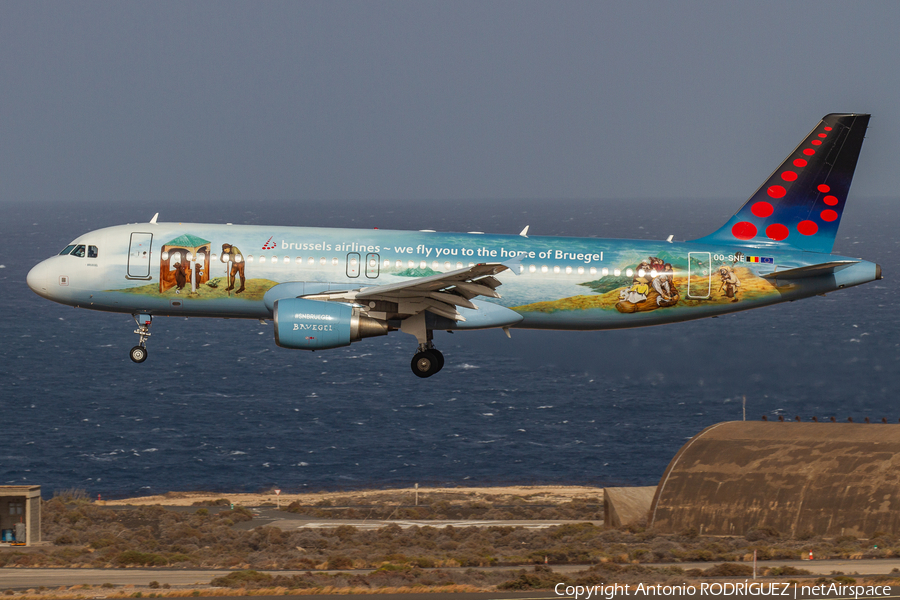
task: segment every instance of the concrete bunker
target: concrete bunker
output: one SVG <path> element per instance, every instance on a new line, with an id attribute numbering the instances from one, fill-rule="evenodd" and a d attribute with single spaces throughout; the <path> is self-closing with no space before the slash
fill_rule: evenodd
<path id="1" fill-rule="evenodd" d="M 796 537 L 809 532 L 829 536 L 852 535 L 865 538 L 877 531 L 900 535 L 900 424 L 765 422 L 736 421 L 715 424 L 703 430 L 682 447 L 669 464 L 658 486 L 650 508 L 648 524 L 662 533 L 675 533 L 694 528 L 701 534 L 722 535 L 743 535 L 756 528 L 771 527 L 783 535 Z"/>

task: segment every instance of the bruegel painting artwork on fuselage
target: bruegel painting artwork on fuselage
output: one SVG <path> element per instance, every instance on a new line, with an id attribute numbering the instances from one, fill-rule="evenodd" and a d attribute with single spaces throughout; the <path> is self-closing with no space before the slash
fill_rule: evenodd
<path id="1" fill-rule="evenodd" d="M 594 330 L 649 326 L 718 315 L 816 295 L 882 278 L 880 267 L 869 261 L 830 254 L 870 116 L 856 114 L 828 114 L 724 226 L 707 237 L 685 242 L 527 236 L 527 226 L 520 235 L 170 223 L 155 222 L 109 227 L 82 235 L 56 256 L 41 262 L 28 273 L 28 285 L 42 297 L 77 307 L 134 314 L 140 343 L 131 350 L 132 361 L 146 360 L 146 342 L 153 316 L 201 316 L 274 320 L 276 343 L 281 347 L 312 350 L 334 348 L 397 330 L 416 336 L 419 345 L 411 363 L 414 374 L 426 378 L 440 370 L 445 359 L 432 343 L 433 331 L 498 328 Z"/>

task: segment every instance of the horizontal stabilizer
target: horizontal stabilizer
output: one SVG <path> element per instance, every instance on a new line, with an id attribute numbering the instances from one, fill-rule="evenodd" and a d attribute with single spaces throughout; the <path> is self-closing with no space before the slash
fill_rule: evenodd
<path id="1" fill-rule="evenodd" d="M 774 272 L 761 276 L 766 279 L 774 279 L 778 278 L 785 279 L 798 279 L 814 277 L 831 274 L 858 263 L 860 261 L 834 261 Z"/>

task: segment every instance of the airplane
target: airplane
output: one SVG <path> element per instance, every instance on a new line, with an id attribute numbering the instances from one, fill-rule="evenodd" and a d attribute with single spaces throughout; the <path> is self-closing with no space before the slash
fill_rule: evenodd
<path id="1" fill-rule="evenodd" d="M 827 114 L 723 226 L 707 236 L 686 242 L 610 239 L 528 236 L 528 226 L 518 235 L 490 235 L 479 232 L 462 233 L 158 222 L 158 213 L 148 222 L 97 229 L 76 238 L 58 254 L 39 263 L 27 274 L 27 286 L 44 298 L 78 308 L 133 314 L 139 342 L 129 353 L 135 363 L 145 362 L 152 318 L 162 316 L 242 318 L 274 322 L 275 343 L 280 347 L 315 351 L 347 346 L 363 339 L 398 331 L 415 336 L 418 345 L 410 366 L 415 375 L 425 378 L 442 370 L 444 358 L 433 342 L 433 332 L 498 328 L 510 336 L 510 329 L 602 330 L 657 325 L 714 316 L 810 297 L 883 278 L 880 265 L 865 260 L 831 254 L 870 114 Z"/>

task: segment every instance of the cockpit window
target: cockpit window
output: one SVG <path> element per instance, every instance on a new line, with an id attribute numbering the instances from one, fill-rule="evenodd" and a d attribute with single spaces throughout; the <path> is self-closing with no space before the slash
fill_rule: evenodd
<path id="1" fill-rule="evenodd" d="M 98 249 L 96 246 L 90 245 L 92 246 L 88 246 L 88 258 L 97 258 L 98 256 Z"/>
<path id="2" fill-rule="evenodd" d="M 78 245 L 72 253 L 73 256 L 82 257 L 86 256 L 85 255 L 85 245 Z"/>
<path id="3" fill-rule="evenodd" d="M 67 247 L 62 250 L 59 254 L 59 256 L 67 255 L 71 253 L 71 252 L 75 247 L 75 245 L 68 245 Z"/>

